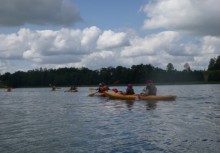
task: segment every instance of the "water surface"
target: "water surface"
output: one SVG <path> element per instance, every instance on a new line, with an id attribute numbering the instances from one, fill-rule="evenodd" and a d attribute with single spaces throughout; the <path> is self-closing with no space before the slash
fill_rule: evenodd
<path id="1" fill-rule="evenodd" d="M 220 153 L 220 85 L 171 85 L 169 86 L 157 86 L 159 95 L 173 94 L 178 96 L 176 101 L 137 101 L 115 100 L 103 97 L 88 97 L 89 94 L 95 91 L 88 91 L 89 87 L 82 87 L 78 88 L 79 92 L 75 93 L 68 92 L 64 92 L 68 88 L 62 88 L 54 92 L 50 91 L 50 88 L 29 88 L 15 89 L 11 92 L 0 91 L 0 153 L 22 153 L 26 152 L 39 153 L 46 153 L 51 152 L 56 153 L 83 152 L 109 152 L 113 153 L 118 152 L 140 152 L 165 153 L 188 152 L 197 153 L 205 152 Z M 140 93 L 143 88 L 142 86 L 135 86 L 135 92 Z M 125 87 L 117 87 L 121 90 L 125 90 Z"/>

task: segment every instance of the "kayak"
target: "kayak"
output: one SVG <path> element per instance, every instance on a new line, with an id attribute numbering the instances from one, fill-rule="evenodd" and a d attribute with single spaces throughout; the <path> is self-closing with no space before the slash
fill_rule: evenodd
<path id="1" fill-rule="evenodd" d="M 111 98 L 115 99 L 130 100 L 175 100 L 176 98 L 176 96 L 174 95 L 157 95 L 153 96 L 155 95 L 146 96 L 137 94 L 131 95 L 125 95 L 120 93 L 110 92 L 105 92 L 105 95 Z"/>
<path id="2" fill-rule="evenodd" d="M 68 91 L 64 91 L 67 92 L 78 92 L 78 90 L 66 90 Z"/>
<path id="3" fill-rule="evenodd" d="M 138 96 L 140 100 L 176 100 L 176 96 L 174 95 L 152 95 L 146 96 L 140 95 Z"/>
<path id="4" fill-rule="evenodd" d="M 130 100 L 134 100 L 139 97 L 135 95 L 125 95 L 120 93 L 110 92 L 105 92 L 105 95 L 111 98 L 115 99 Z"/>
<path id="5" fill-rule="evenodd" d="M 105 93 L 102 93 L 99 92 L 95 93 L 95 96 L 102 96 L 100 97 L 106 96 Z"/>

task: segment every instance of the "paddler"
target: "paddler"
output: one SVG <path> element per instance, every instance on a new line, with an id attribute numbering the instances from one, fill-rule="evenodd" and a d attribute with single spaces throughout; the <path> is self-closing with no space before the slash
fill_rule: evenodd
<path id="1" fill-rule="evenodd" d="M 135 94 L 132 84 L 128 84 L 127 87 L 125 95 L 126 93 L 126 95 L 130 95 Z"/>
<path id="2" fill-rule="evenodd" d="M 155 85 L 154 85 L 152 80 L 147 80 L 145 88 L 144 88 L 142 93 L 140 94 L 143 95 L 156 95 L 157 93 L 157 89 Z"/>
<path id="3" fill-rule="evenodd" d="M 51 84 L 48 85 L 53 89 L 50 90 L 55 91 L 56 90 L 56 86 L 55 86 Z"/>
<path id="4" fill-rule="evenodd" d="M 75 86 L 71 86 L 69 90 L 70 91 L 77 91 L 77 87 L 74 85 Z"/>
<path id="5" fill-rule="evenodd" d="M 12 90 L 12 88 L 8 86 L 7 85 L 6 90 L 7 92 L 11 92 Z"/>
<path id="6" fill-rule="evenodd" d="M 109 88 L 106 84 L 105 86 L 105 83 L 99 83 L 98 92 L 103 93 L 104 93 L 104 92 L 109 90 Z"/>

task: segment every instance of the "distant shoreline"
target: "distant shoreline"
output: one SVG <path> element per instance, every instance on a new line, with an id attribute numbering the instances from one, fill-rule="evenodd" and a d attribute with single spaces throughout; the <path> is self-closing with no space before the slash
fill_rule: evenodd
<path id="1" fill-rule="evenodd" d="M 202 82 L 183 82 L 167 83 L 153 83 L 156 85 L 196 85 L 211 84 L 220 84 L 220 82 L 216 81 L 206 81 Z M 35 87 L 33 86 L 34 87 L 27 86 L 29 87 L 14 87 L 17 88 L 52 88 L 48 86 Z M 91 85 L 79 85 L 76 87 L 98 87 L 98 85 L 94 85 L 95 84 Z M 110 84 L 107 86 L 126 86 L 126 84 Z M 133 84 L 133 86 L 144 86 L 147 84 Z M 60 87 L 67 88 L 71 86 L 58 86 L 56 87 Z M 0 87 L 0 89 L 5 89 L 4 87 Z"/>

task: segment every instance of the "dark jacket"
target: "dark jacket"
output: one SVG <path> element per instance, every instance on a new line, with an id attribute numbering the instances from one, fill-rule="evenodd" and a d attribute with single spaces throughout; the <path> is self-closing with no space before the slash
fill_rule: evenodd
<path id="1" fill-rule="evenodd" d="M 127 88 L 126 90 L 126 94 L 131 95 L 131 94 L 135 94 L 133 88 Z"/>

